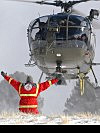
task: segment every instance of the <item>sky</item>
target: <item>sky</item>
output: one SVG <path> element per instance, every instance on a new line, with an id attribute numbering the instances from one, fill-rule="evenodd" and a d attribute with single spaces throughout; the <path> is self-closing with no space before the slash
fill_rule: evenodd
<path id="1" fill-rule="evenodd" d="M 39 17 L 39 15 L 42 16 L 50 14 L 53 14 L 53 9 L 55 13 L 60 12 L 60 8 L 58 8 L 51 6 L 40 5 L 27 3 L 8 1 L 4 0 L 0 0 L 0 72 L 3 71 L 8 73 L 6 74 L 12 74 L 17 71 L 24 72 L 26 73 L 24 74 L 32 75 L 33 78 L 35 82 L 38 82 L 41 72 L 37 67 L 31 68 L 25 67 L 24 63 L 25 64 L 28 63 L 29 59 L 29 48 L 27 36 L 27 29 L 30 22 L 35 19 Z M 43 109 L 45 113 L 49 112 L 50 113 L 54 112 L 57 113 L 61 113 L 64 107 L 64 102 L 65 104 L 66 99 L 71 93 L 71 91 L 75 83 L 71 81 L 70 84 L 68 81 L 68 85 L 67 87 L 61 86 L 59 87 L 54 85 L 46 91 L 41 94 L 45 99 L 45 104 L 44 109 Z M 87 15 L 89 15 L 89 11 L 93 8 L 100 10 L 100 6 L 99 2 L 88 2 L 86 3 L 77 5 L 75 8 Z M 95 31 L 97 38 L 96 50 L 95 61 L 93 62 L 100 62 L 100 57 L 99 53 L 100 49 L 100 39 L 99 34 L 100 36 L 100 30 L 96 30 L 98 31 Z M 96 66 L 98 67 L 94 67 L 94 70 L 98 79 L 98 80 L 100 84 L 100 66 Z M 2 76 L 0 76 L 0 80 L 3 80 Z M 94 81 L 92 74 L 90 74 L 90 75 Z M 44 74 L 43 80 L 45 79 L 45 75 Z M 50 100 L 53 99 L 53 102 Z M 98 21 L 100 22 L 100 18 Z M 60 103 L 59 105 L 57 104 Z"/>

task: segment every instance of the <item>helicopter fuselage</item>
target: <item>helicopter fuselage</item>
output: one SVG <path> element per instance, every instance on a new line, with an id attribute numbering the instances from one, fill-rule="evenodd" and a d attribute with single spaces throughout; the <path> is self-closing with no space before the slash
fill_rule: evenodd
<path id="1" fill-rule="evenodd" d="M 82 73 L 87 74 L 89 71 L 91 62 L 93 61 L 95 54 L 95 35 L 92 30 L 92 26 L 90 21 L 89 21 L 88 17 L 83 17 L 75 14 L 69 13 L 57 13 L 59 14 L 45 16 L 38 18 L 34 21 L 31 22 L 28 29 L 28 39 L 31 56 L 32 59 L 36 64 L 43 72 L 49 76 L 50 76 L 56 72 L 60 72 L 63 73 L 65 78 L 68 79 L 72 79 L 76 78 L 78 74 L 78 69 Z"/>

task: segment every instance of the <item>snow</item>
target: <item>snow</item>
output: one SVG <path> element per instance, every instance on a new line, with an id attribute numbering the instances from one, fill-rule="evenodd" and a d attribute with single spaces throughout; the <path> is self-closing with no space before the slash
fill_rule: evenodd
<path id="1" fill-rule="evenodd" d="M 100 125 L 100 120 L 99 120 L 96 118 L 95 117 L 91 118 L 83 118 L 82 116 L 82 118 L 74 116 L 75 117 L 71 117 L 70 120 L 71 121 L 70 124 L 73 125 Z"/>
<path id="2" fill-rule="evenodd" d="M 17 112 L 19 113 L 5 113 L 7 112 L 3 113 L 0 115 L 0 125 L 58 125 L 62 123 L 63 121 L 61 117 L 57 117 L 51 116 L 53 117 L 42 115 L 38 115 L 28 114 Z"/>
<path id="3" fill-rule="evenodd" d="M 14 113 L 10 113 L 4 112 L 0 114 L 0 125 L 100 125 L 100 116 L 95 114 L 93 115 L 90 113 L 84 114 L 86 113 L 82 114 L 78 114 L 67 116 L 62 115 L 56 116 L 46 116 L 41 114 L 39 115 L 27 114 L 19 112 Z"/>

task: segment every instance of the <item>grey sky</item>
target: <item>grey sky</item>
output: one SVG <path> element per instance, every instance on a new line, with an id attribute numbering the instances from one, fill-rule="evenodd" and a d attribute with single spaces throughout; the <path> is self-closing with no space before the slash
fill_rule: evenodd
<path id="1" fill-rule="evenodd" d="M 30 74 L 32 75 L 35 82 L 37 82 L 41 73 L 41 72 L 37 67 L 31 68 L 27 68 L 23 65 L 28 62 L 29 58 L 29 50 L 27 36 L 27 28 L 30 22 L 38 17 L 39 17 L 39 13 L 42 17 L 42 15 L 52 14 L 54 9 L 55 13 L 60 10 L 60 8 L 56 8 L 52 6 L 47 6 L 34 4 L 17 2 L 13 2 L 0 0 L 0 73 L 2 70 L 10 74 L 11 74 L 17 71 L 25 72 L 26 74 Z M 48 107 L 49 112 L 52 112 L 52 109 L 50 110 L 49 108 L 55 108 L 55 104 L 57 107 L 57 102 L 58 104 L 61 99 L 61 105 L 59 105 L 58 110 L 61 110 L 61 107 L 64 107 L 64 103 L 66 99 L 66 98 L 71 90 L 73 85 L 73 81 L 70 86 L 70 84 L 69 83 L 67 87 L 55 87 L 55 85 L 41 95 L 45 96 L 45 103 L 49 103 L 49 105 L 45 104 L 46 105 L 44 108 L 44 112 L 46 112 L 46 107 L 47 109 Z M 86 3 L 77 5 L 76 8 L 86 14 L 86 16 L 88 15 L 91 8 L 95 8 L 100 10 L 100 3 L 98 2 L 88 2 Z M 100 52 L 100 48 L 99 44 L 100 40 L 100 30 L 96 32 L 97 38 L 97 43 L 96 52 L 95 61 L 100 62 L 99 54 Z M 98 66 L 96 67 L 95 68 L 95 72 L 99 82 L 100 84 L 100 67 Z M 46 100 L 51 99 L 51 97 L 54 98 L 54 102 L 53 105 L 51 101 L 47 102 Z M 0 75 L 0 80 L 4 79 L 1 76 Z M 99 21 L 100 23 L 100 18 Z M 55 90 L 52 89 L 54 88 Z M 56 98 L 55 96 L 56 94 Z"/>

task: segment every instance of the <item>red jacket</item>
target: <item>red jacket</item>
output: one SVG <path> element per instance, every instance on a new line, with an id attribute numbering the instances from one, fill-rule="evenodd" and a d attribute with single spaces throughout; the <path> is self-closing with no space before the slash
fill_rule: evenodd
<path id="1" fill-rule="evenodd" d="M 6 76 L 4 77 L 9 83 L 10 84 L 17 90 L 20 97 L 19 110 L 23 112 L 30 113 L 38 114 L 39 113 L 37 109 L 38 105 L 37 98 L 40 93 L 41 92 L 45 90 L 53 84 L 57 83 L 58 81 L 58 79 L 54 79 L 38 84 L 35 85 L 37 86 L 32 86 L 31 90 L 26 90 L 24 86 L 21 82 L 17 81 L 9 76 Z"/>

